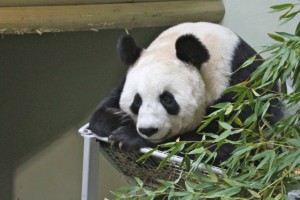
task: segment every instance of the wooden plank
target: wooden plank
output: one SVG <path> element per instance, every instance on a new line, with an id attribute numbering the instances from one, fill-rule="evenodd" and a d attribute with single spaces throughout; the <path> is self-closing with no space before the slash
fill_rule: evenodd
<path id="1" fill-rule="evenodd" d="M 142 27 L 168 26 L 183 22 L 189 21 L 193 22 L 198 21 L 202 21 L 219 22 L 222 18 L 224 14 L 224 8 L 221 0 L 203 0 L 199 1 L 183 1 L 161 2 L 126 3 L 114 4 L 108 4 L 61 6 L 18 7 L 0 7 L 0 32 L 5 33 L 29 33 L 36 32 L 40 33 L 45 32 L 74 31 L 88 30 L 111 29 Z"/>
<path id="2" fill-rule="evenodd" d="M 0 0 L 0 7 L 7 7 L 26 6 L 41 6 L 60 5 L 79 5 L 98 4 L 104 4 L 123 3 L 130 3 L 149 2 L 156 2 L 171 1 L 175 1 L 173 0 Z M 188 0 L 181 0 L 184 1 L 190 1 Z M 193 0 L 196 1 L 198 0 Z"/>

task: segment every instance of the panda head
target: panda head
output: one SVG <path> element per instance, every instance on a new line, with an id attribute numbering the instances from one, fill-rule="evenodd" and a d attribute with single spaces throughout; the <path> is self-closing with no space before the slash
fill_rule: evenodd
<path id="1" fill-rule="evenodd" d="M 200 123 L 207 107 L 207 103 L 205 89 L 205 85 L 199 71 L 202 65 L 209 60 L 210 56 L 205 46 L 193 34 L 186 34 L 180 36 L 168 37 L 168 39 L 160 39 L 155 41 L 146 49 L 142 49 L 137 47 L 132 37 L 128 35 L 120 38 L 117 48 L 121 59 L 129 68 L 127 74 L 126 79 L 119 103 L 122 110 L 130 115 L 135 122 L 138 133 L 144 138 L 154 143 L 159 143 L 188 131 L 195 129 Z"/>

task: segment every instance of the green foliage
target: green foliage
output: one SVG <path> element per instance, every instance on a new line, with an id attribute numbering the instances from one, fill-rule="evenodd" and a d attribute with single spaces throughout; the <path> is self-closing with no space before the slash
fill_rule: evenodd
<path id="1" fill-rule="evenodd" d="M 184 159 L 180 166 L 188 173 L 182 173 L 176 181 L 159 180 L 161 185 L 156 189 L 150 189 L 144 186 L 143 181 L 136 178 L 137 185 L 125 187 L 112 193 L 119 199 L 153 199 L 157 197 L 164 197 L 164 199 L 183 199 L 187 200 L 210 199 L 268 199 L 272 200 L 287 199 L 287 191 L 300 188 L 300 111 L 299 107 L 300 97 L 300 27 L 299 22 L 294 34 L 279 32 L 268 35 L 274 40 L 275 44 L 265 47 L 260 54 L 268 53 L 269 55 L 251 76 L 249 80 L 229 88 L 225 91 L 236 94 L 234 102 L 221 103 L 213 106 L 216 110 L 204 118 L 203 122 L 198 131 L 203 135 L 202 141 L 193 142 L 185 149 L 187 142 L 175 142 L 162 145 L 170 155 L 159 164 L 158 170 L 163 168 L 171 156 L 180 153 Z M 229 159 L 220 164 L 224 176 L 216 175 L 210 166 L 205 164 L 206 174 L 196 173 L 196 169 L 201 163 L 207 163 L 216 157 L 216 152 L 210 152 L 209 147 L 214 146 L 219 147 L 225 143 L 235 144 L 236 147 Z M 269 124 L 267 110 L 275 99 L 286 103 L 286 107 L 290 114 L 274 125 Z M 285 23 L 295 18 L 300 13 L 298 4 L 282 4 L 280 5 L 272 6 L 273 12 L 283 12 L 279 19 Z M 215 120 L 219 121 L 219 134 L 201 132 L 210 122 Z M 245 119 L 240 116 L 242 109 L 249 106 L 254 110 L 253 114 Z M 280 81 L 281 93 L 272 91 L 272 86 L 276 81 Z M 290 77 L 294 89 L 291 93 L 287 92 L 286 81 Z M 246 67 L 257 60 L 256 55 L 244 63 L 241 68 Z M 234 134 L 241 134 L 239 141 L 233 141 L 228 138 Z M 143 160 L 150 156 L 151 151 L 139 159 Z M 189 159 L 192 154 L 195 159 Z"/>

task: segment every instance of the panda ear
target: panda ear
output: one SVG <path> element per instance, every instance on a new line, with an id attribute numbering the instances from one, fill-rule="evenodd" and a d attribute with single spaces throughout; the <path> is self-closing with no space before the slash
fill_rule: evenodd
<path id="1" fill-rule="evenodd" d="M 180 36 L 177 40 L 175 45 L 177 58 L 184 62 L 192 65 L 198 68 L 200 68 L 202 64 L 202 63 L 206 62 L 209 58 L 210 57 L 208 51 L 204 45 L 193 35 L 192 34 L 188 34 L 186 35 Z"/>
<path id="2" fill-rule="evenodd" d="M 142 51 L 142 49 L 138 47 L 135 43 L 134 39 L 129 35 L 125 35 L 125 36 L 120 37 L 117 44 L 117 50 L 121 60 L 124 64 L 129 66 L 130 65 L 134 64 L 137 59 L 139 58 Z"/>

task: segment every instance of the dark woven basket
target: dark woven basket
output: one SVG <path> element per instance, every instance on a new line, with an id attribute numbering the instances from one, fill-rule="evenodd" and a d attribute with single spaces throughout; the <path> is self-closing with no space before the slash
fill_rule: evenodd
<path id="1" fill-rule="evenodd" d="M 137 177 L 144 181 L 144 183 L 149 187 L 157 187 L 159 179 L 165 180 L 172 181 L 176 180 L 180 174 L 185 175 L 186 172 L 179 167 L 183 158 L 175 155 L 171 157 L 167 163 L 162 169 L 158 170 L 157 169 L 162 159 L 168 156 L 168 154 L 164 152 L 157 150 L 152 153 L 150 157 L 145 160 L 137 162 L 138 159 L 145 153 L 152 150 L 151 148 L 144 148 L 140 149 L 140 152 L 126 152 L 119 149 L 110 145 L 107 138 L 100 137 L 96 135 L 86 128 L 89 126 L 87 124 L 78 131 L 83 135 L 88 135 L 96 138 L 99 142 L 100 150 L 106 159 L 119 171 L 126 176 L 131 177 Z M 212 166 L 212 170 L 217 174 L 221 175 L 221 169 Z M 198 168 L 200 173 L 205 173 L 204 167 L 201 164 Z"/>
<path id="2" fill-rule="evenodd" d="M 158 179 L 168 180 L 172 181 L 177 179 L 179 177 L 181 170 L 178 165 L 181 163 L 170 162 L 164 167 L 158 171 L 157 169 L 162 159 L 154 156 L 150 156 L 147 160 L 138 162 L 136 161 L 144 154 L 140 152 L 125 152 L 117 148 L 110 146 L 107 142 L 100 141 L 100 150 L 109 162 L 119 171 L 123 174 L 130 177 L 137 177 L 144 181 L 147 186 L 156 187 Z M 162 153 L 164 152 L 159 152 Z"/>

